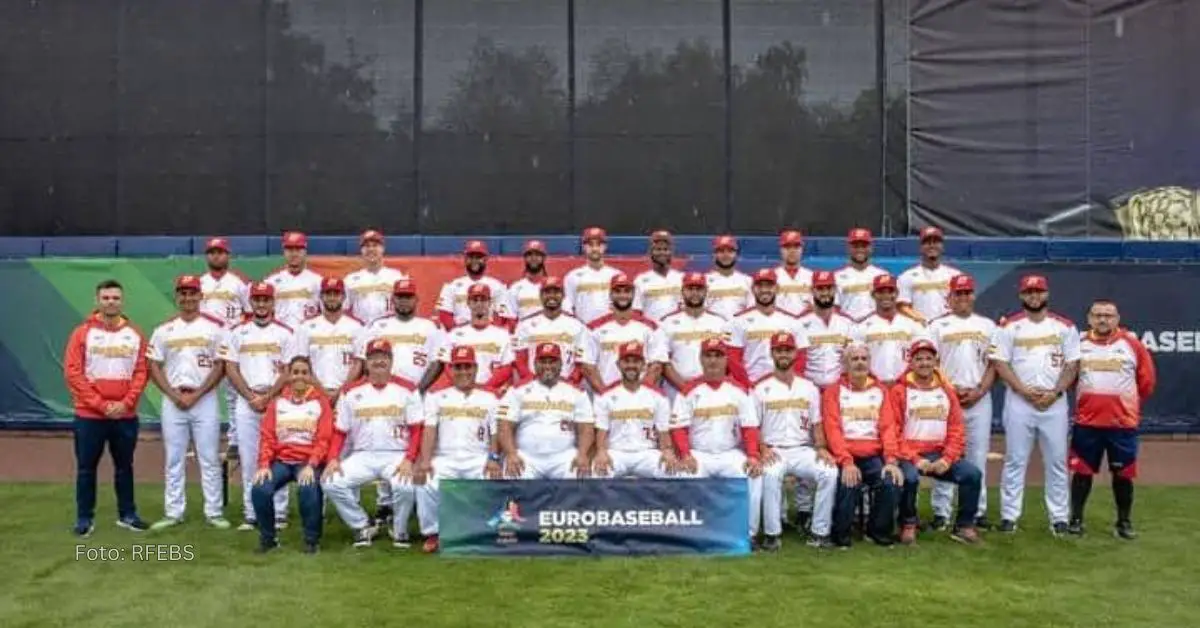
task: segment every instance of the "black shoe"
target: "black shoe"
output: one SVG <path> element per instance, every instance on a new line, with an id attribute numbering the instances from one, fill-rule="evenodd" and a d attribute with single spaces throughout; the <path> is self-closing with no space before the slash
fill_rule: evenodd
<path id="1" fill-rule="evenodd" d="M 980 516 L 975 519 L 975 527 L 979 530 L 984 531 L 993 530 L 993 525 L 986 516 Z"/>
<path id="2" fill-rule="evenodd" d="M 840 546 L 831 541 L 829 536 L 823 536 L 813 535 L 806 543 L 807 546 L 818 549 L 830 549 Z"/>
<path id="3" fill-rule="evenodd" d="M 378 528 L 385 528 L 391 521 L 393 517 L 393 508 L 389 505 L 379 505 L 374 513 L 371 525 Z"/>
<path id="4" fill-rule="evenodd" d="M 1002 519 L 998 527 L 998 531 L 1002 533 L 1009 534 L 1015 533 L 1017 529 L 1017 525 L 1013 520 Z"/>
<path id="5" fill-rule="evenodd" d="M 926 529 L 930 531 L 940 532 L 949 529 L 949 523 L 946 517 L 935 516 L 929 524 Z"/>
<path id="6" fill-rule="evenodd" d="M 304 553 L 309 554 L 319 554 L 319 544 L 315 542 L 306 542 L 304 550 Z"/>
<path id="7" fill-rule="evenodd" d="M 1052 535 L 1058 538 L 1065 536 L 1068 532 L 1068 527 L 1067 523 L 1063 522 L 1056 522 L 1052 524 L 1051 529 Z"/>
<path id="8" fill-rule="evenodd" d="M 868 533 L 865 537 L 880 547 L 891 547 L 895 544 L 895 540 L 890 537 L 883 537 Z"/>
<path id="9" fill-rule="evenodd" d="M 797 532 L 807 537 L 811 532 L 812 512 L 799 511 L 796 516 L 795 527 Z"/>
<path id="10" fill-rule="evenodd" d="M 760 539 L 756 536 L 750 538 L 750 549 L 752 553 L 756 552 L 760 552 L 762 549 L 762 543 Z"/>
<path id="11" fill-rule="evenodd" d="M 75 525 L 72 531 L 74 535 L 84 538 L 90 537 L 94 530 L 94 525 L 92 520 L 88 519 L 79 519 Z"/>
<path id="12" fill-rule="evenodd" d="M 768 552 L 778 552 L 781 548 L 782 544 L 779 536 L 775 536 L 767 535 L 764 539 L 761 545 L 761 550 Z"/>
<path id="13" fill-rule="evenodd" d="M 353 546 L 357 548 L 369 547 L 372 543 L 374 536 L 374 528 L 368 526 L 368 527 L 355 531 L 354 536 Z"/>
<path id="14" fill-rule="evenodd" d="M 1130 521 L 1118 521 L 1114 529 L 1114 535 L 1118 538 L 1126 540 L 1135 540 L 1138 536 Z"/>
<path id="15" fill-rule="evenodd" d="M 238 446 L 235 444 L 229 444 L 226 450 L 225 455 L 225 460 L 232 462 L 237 462 L 239 459 L 239 455 Z"/>
<path id="16" fill-rule="evenodd" d="M 278 540 L 272 540 L 270 541 L 260 541 L 259 545 L 256 551 L 261 554 L 266 554 L 279 548 L 279 544 Z"/>
<path id="17" fill-rule="evenodd" d="M 120 519 L 117 523 L 118 526 L 135 532 L 143 532 L 149 529 L 149 525 L 144 522 L 136 515 Z"/>
<path id="18" fill-rule="evenodd" d="M 1081 519 L 1072 519 L 1067 526 L 1066 532 L 1071 535 L 1078 536 L 1083 536 L 1085 531 L 1083 523 Z"/>

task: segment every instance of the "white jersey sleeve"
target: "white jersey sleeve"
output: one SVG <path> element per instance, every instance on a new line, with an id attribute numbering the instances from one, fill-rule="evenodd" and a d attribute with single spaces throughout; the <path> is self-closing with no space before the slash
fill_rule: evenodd
<path id="1" fill-rule="evenodd" d="M 343 395 L 339 397 L 335 414 L 335 429 L 344 433 L 349 433 L 352 426 L 353 409 L 349 401 L 349 395 Z"/>
<path id="2" fill-rule="evenodd" d="M 424 403 L 421 395 L 414 390 L 411 394 L 407 395 L 404 414 L 406 423 L 412 425 L 424 423 Z"/>
<path id="3" fill-rule="evenodd" d="M 160 363 L 164 362 L 167 353 L 166 344 L 166 335 L 164 326 L 160 326 L 154 330 L 147 345 L 146 356 L 148 360 Z"/>
<path id="4" fill-rule="evenodd" d="M 574 341 L 575 345 L 575 363 L 591 366 L 595 366 L 597 362 L 598 349 L 595 338 L 590 329 L 585 325 L 581 324 L 576 332 Z"/>
<path id="5" fill-rule="evenodd" d="M 294 352 L 293 356 L 302 356 L 311 358 L 310 351 L 310 335 L 306 325 L 302 323 L 295 328 L 293 333 L 294 343 Z"/>
<path id="6" fill-rule="evenodd" d="M 518 423 L 521 415 L 521 403 L 520 386 L 512 386 L 504 395 L 497 406 L 495 415 L 497 422 L 502 421 L 513 423 Z"/>
<path id="7" fill-rule="evenodd" d="M 572 418 L 573 422 L 577 424 L 593 424 L 595 420 L 593 405 L 588 395 L 584 392 L 581 389 L 576 396 Z"/>
<path id="8" fill-rule="evenodd" d="M 1073 325 L 1064 324 L 1063 353 L 1064 360 L 1069 363 L 1072 362 L 1077 362 L 1081 360 L 1081 351 L 1080 334 L 1077 328 Z"/>
<path id="9" fill-rule="evenodd" d="M 564 312 L 574 315 L 578 288 L 578 275 L 574 272 L 568 272 L 564 278 L 563 283 L 563 291 L 564 293 L 561 308 Z"/>
<path id="10" fill-rule="evenodd" d="M 610 415 L 611 410 L 610 403 L 611 397 L 601 394 L 596 397 L 594 404 L 594 427 L 598 430 L 609 431 L 611 422 Z"/>
<path id="11" fill-rule="evenodd" d="M 913 276 L 908 273 L 901 273 L 897 279 L 897 302 L 912 304 L 914 296 Z"/>
<path id="12" fill-rule="evenodd" d="M 682 392 L 675 397 L 667 428 L 671 429 L 686 428 L 691 426 L 694 410 L 691 395 Z"/>
<path id="13" fill-rule="evenodd" d="M 456 282 L 452 281 L 443 284 L 435 304 L 435 310 L 439 312 L 444 312 L 453 314 L 455 310 L 455 292 Z"/>
<path id="14" fill-rule="evenodd" d="M 1012 358 L 1013 339 L 1010 326 L 1002 324 L 996 328 L 990 347 L 989 354 L 990 359 L 1002 362 L 1010 362 Z"/>
<path id="15" fill-rule="evenodd" d="M 669 362 L 669 352 L 665 337 L 661 332 L 661 327 L 650 332 L 647 341 L 647 346 L 645 347 L 647 364 Z"/>
<path id="16" fill-rule="evenodd" d="M 440 408 L 442 395 L 434 393 L 426 393 L 423 403 L 423 424 L 427 427 L 435 427 L 439 425 Z"/>
<path id="17" fill-rule="evenodd" d="M 655 430 L 661 433 L 666 433 L 671 426 L 671 406 L 665 395 L 659 394 L 655 394 L 653 423 Z"/>
<path id="18" fill-rule="evenodd" d="M 737 389 L 738 417 L 738 423 L 740 427 L 759 427 L 761 423 L 760 415 L 757 407 L 750 395 L 740 389 Z"/>
<path id="19" fill-rule="evenodd" d="M 226 362 L 237 363 L 239 360 L 240 354 L 241 336 L 232 329 L 226 331 L 223 337 L 223 341 L 218 353 L 218 358 Z"/>
<path id="20" fill-rule="evenodd" d="M 744 320 L 740 317 L 734 316 L 726 322 L 723 334 L 728 345 L 734 348 L 745 348 L 745 329 Z"/>

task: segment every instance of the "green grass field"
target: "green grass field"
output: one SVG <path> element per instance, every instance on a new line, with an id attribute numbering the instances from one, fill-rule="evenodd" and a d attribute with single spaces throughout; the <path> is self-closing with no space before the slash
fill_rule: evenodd
<path id="1" fill-rule="evenodd" d="M 364 551 L 350 548 L 348 530 L 331 516 L 320 556 L 301 555 L 297 522 L 283 534 L 284 548 L 268 556 L 255 555 L 255 533 L 206 529 L 196 520 L 166 533 L 137 535 L 114 526 L 111 486 L 103 486 L 96 534 L 82 542 L 68 533 L 74 512 L 70 485 L 1 484 L 0 499 L 5 515 L 0 522 L 0 626 L 307 626 L 322 625 L 523 626 L 789 626 L 808 625 L 871 626 L 1196 626 L 1200 595 L 1200 560 L 1195 559 L 1200 488 L 1139 488 L 1135 520 L 1143 537 L 1131 544 L 1110 536 L 1111 498 L 1103 486 L 1094 491 L 1089 537 L 1056 541 L 1045 528 L 1040 493 L 1031 490 L 1024 527 L 1014 538 L 989 533 L 985 546 L 967 549 L 942 536 L 923 536 L 917 547 L 886 550 L 861 543 L 848 551 L 818 552 L 787 535 L 783 553 L 733 559 L 678 558 L 604 559 L 452 559 L 395 550 L 383 542 Z M 189 544 L 195 559 L 181 562 L 132 561 L 133 544 Z M 149 522 L 161 514 L 161 486 L 138 485 L 138 505 Z M 128 559 L 122 562 L 77 560 L 78 546 L 116 548 Z M 198 513 L 200 498 L 196 490 L 189 494 L 189 510 Z"/>

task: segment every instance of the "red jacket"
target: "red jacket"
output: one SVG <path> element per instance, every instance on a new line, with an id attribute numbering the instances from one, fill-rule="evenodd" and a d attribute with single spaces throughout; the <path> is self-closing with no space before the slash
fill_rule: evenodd
<path id="1" fill-rule="evenodd" d="M 106 419 L 105 406 L 112 402 L 121 402 L 128 411 L 119 416 L 110 418 L 123 419 L 136 418 L 137 407 L 148 381 L 146 350 L 147 342 L 142 333 L 123 316 L 112 326 L 107 326 L 98 313 L 94 313 L 73 330 L 66 344 L 63 361 L 65 380 L 78 417 L 89 419 Z"/>
<path id="2" fill-rule="evenodd" d="M 935 453 L 952 464 L 962 457 L 965 445 L 965 426 L 962 409 L 953 386 L 936 371 L 931 384 L 924 386 L 918 384 L 913 373 L 905 372 L 891 389 L 889 395 L 895 417 L 899 425 L 901 458 L 913 462 L 917 461 L 922 455 Z"/>
<path id="3" fill-rule="evenodd" d="M 271 400 L 267 407 L 260 425 L 260 440 L 258 465 L 260 469 L 269 468 L 271 463 L 276 460 L 288 463 L 306 463 L 315 467 L 324 461 L 329 450 L 333 431 L 333 413 L 327 396 L 315 387 L 309 389 L 304 396 L 297 398 L 288 390 Z"/>
<path id="4" fill-rule="evenodd" d="M 857 389 L 852 386 L 847 375 L 843 375 L 837 383 L 826 388 L 822 395 L 822 423 L 829 451 L 841 466 L 852 464 L 854 459 L 882 455 L 885 464 L 895 463 L 899 454 L 894 409 L 888 399 L 887 389 L 874 377 L 870 377 L 863 388 Z M 843 409 L 841 399 L 844 389 L 852 404 Z"/>

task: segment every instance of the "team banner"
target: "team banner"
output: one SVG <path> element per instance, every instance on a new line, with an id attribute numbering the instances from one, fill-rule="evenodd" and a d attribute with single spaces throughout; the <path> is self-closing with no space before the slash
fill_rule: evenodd
<path id="1" fill-rule="evenodd" d="M 454 480 L 442 481 L 439 519 L 441 554 L 454 556 L 471 555 L 511 556 L 516 555 L 651 555 L 670 554 L 749 555 L 748 486 L 744 479 L 626 479 L 598 480 L 514 481 Z"/>

